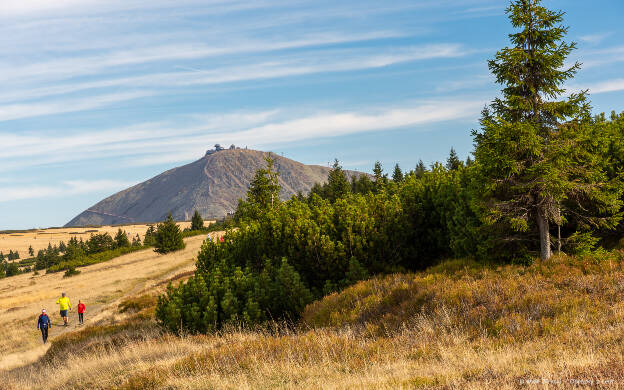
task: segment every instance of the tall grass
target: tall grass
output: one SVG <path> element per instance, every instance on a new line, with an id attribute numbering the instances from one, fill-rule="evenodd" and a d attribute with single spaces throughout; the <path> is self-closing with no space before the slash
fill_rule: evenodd
<path id="1" fill-rule="evenodd" d="M 401 389 L 428 388 L 450 389 L 581 388 L 624 387 L 624 252 L 614 252 L 601 258 L 559 257 L 527 267 L 510 265 L 492 268 L 465 261 L 450 261 L 422 273 L 389 275 L 364 281 L 309 306 L 299 326 L 251 330 L 232 328 L 219 334 L 203 336 L 160 334 L 152 321 L 153 293 L 123 301 L 118 310 L 133 314 L 120 322 L 66 337 L 63 345 L 53 343 L 53 359 L 7 373 L 4 383 L 10 388 L 176 389 L 339 388 Z"/>

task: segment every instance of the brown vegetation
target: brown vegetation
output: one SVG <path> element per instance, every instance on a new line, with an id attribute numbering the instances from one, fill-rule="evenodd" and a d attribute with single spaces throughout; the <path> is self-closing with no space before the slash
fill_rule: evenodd
<path id="1" fill-rule="evenodd" d="M 62 291 L 66 291 L 74 307 L 78 304 L 80 298 L 87 306 L 86 325 L 112 320 L 123 314 L 118 312 L 117 305 L 118 301 L 179 274 L 191 271 L 195 268 L 195 257 L 205 236 L 194 236 L 186 239 L 187 249 L 166 255 L 158 255 L 151 249 L 136 252 L 113 259 L 109 261 L 81 268 L 81 274 L 65 279 L 61 273 L 35 275 L 31 273 L 0 279 L 0 326 L 3 330 L 3 336 L 0 340 L 0 350 L 4 353 L 0 358 L 0 369 L 25 364 L 46 352 L 41 346 L 41 337 L 36 328 L 36 319 L 43 307 L 47 309 L 53 324 L 50 335 L 52 341 L 59 334 L 76 329 L 77 320 L 75 310 L 70 313 L 70 325 L 69 330 L 55 325 L 61 322 L 55 301 Z"/>
<path id="2" fill-rule="evenodd" d="M 54 358 L 8 372 L 6 383 L 10 388 L 179 389 L 219 388 L 233 389 L 270 388 L 443 388 L 447 389 L 593 387 L 617 388 L 624 385 L 624 354 L 621 346 L 624 328 L 624 252 L 615 252 L 600 259 L 563 257 L 528 267 L 501 266 L 494 269 L 463 261 L 452 261 L 418 274 L 397 274 L 364 281 L 309 306 L 300 325 L 294 328 L 278 326 L 255 330 L 233 329 L 209 336 L 161 334 L 152 319 L 154 293 L 148 291 L 121 302 L 122 317 L 109 324 L 62 337 L 49 352 Z"/>
<path id="3" fill-rule="evenodd" d="M 91 234 L 102 233 L 108 233 L 114 237 L 119 228 L 126 231 L 130 238 L 134 237 L 138 234 L 142 241 L 149 225 L 145 224 L 133 224 L 135 225 L 113 226 L 101 226 L 96 229 L 91 227 L 79 228 L 80 227 L 63 228 L 37 229 L 26 231 L 17 235 L 14 233 L 0 232 L 0 250 L 6 255 L 11 250 L 19 252 L 21 260 L 28 257 L 28 249 L 31 244 L 35 253 L 39 250 L 47 248 L 49 243 L 53 246 L 57 245 L 62 241 L 67 243 L 71 237 L 75 236 L 79 239 L 88 240 Z M 183 229 L 190 227 L 190 222 L 179 222 L 178 225 Z"/>

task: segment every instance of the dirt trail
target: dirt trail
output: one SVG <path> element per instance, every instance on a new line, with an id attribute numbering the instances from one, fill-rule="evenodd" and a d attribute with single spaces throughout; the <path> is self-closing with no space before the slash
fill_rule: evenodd
<path id="1" fill-rule="evenodd" d="M 115 317 L 119 302 L 125 298 L 134 295 L 179 273 L 193 270 L 195 266 L 195 259 L 205 236 L 185 238 L 186 246 L 184 250 L 164 255 L 159 255 L 150 250 L 131 253 L 100 264 L 79 268 L 81 274 L 68 278 L 63 278 L 61 273 L 38 275 L 26 274 L 0 280 L 0 325 L 4 330 L 3 338 L 0 338 L 0 370 L 12 369 L 33 362 L 46 352 L 52 340 L 60 335 Z M 41 334 L 36 328 L 36 322 L 42 308 L 46 308 L 52 322 L 47 345 L 42 345 Z M 65 327 L 59 313 L 59 307 L 55 303 L 61 291 L 65 291 L 70 299 L 73 310 L 69 312 L 69 325 Z M 79 299 L 83 301 L 87 308 L 84 325 L 78 325 L 77 305 Z"/>

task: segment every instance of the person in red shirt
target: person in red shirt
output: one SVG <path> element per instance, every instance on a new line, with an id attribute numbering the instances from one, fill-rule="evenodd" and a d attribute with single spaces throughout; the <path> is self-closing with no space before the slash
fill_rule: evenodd
<path id="1" fill-rule="evenodd" d="M 83 304 L 81 300 L 79 300 L 78 309 L 79 324 L 83 324 L 84 320 L 84 313 L 86 312 L 86 308 L 84 304 Z"/>

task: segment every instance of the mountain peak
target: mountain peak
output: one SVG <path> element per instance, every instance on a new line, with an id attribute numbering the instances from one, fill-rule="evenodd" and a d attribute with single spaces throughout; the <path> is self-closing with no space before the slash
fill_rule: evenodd
<path id="1" fill-rule="evenodd" d="M 188 220 L 196 209 L 205 218 L 212 219 L 222 217 L 236 208 L 239 199 L 245 198 L 248 187 L 257 170 L 267 166 L 264 158 L 270 152 L 238 148 L 233 145 L 227 149 L 216 144 L 214 149 L 208 150 L 202 158 L 189 164 L 168 170 L 146 181 L 119 192 L 99 202 L 72 219 L 66 226 L 108 225 L 113 224 L 162 221 L 170 211 L 176 220 Z M 280 174 L 281 198 L 286 199 L 299 192 L 307 193 L 315 183 L 326 182 L 330 168 L 314 165 L 308 165 L 271 153 L 275 163 L 275 168 Z M 349 175 L 360 175 L 355 172 L 348 172 Z"/>

